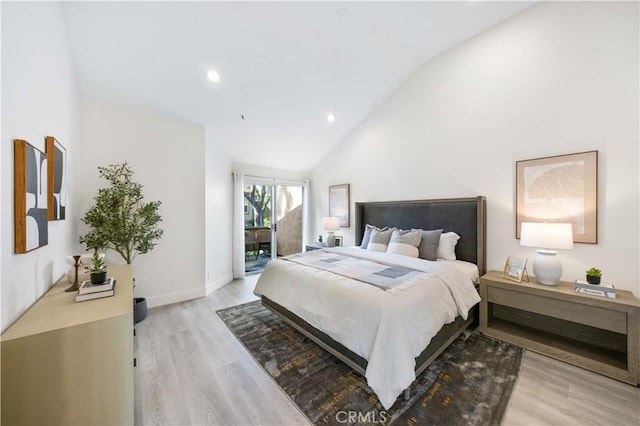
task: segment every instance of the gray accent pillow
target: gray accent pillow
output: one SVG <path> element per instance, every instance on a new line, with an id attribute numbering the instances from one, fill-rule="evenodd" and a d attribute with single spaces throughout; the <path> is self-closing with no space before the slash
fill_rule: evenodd
<path id="1" fill-rule="evenodd" d="M 419 257 L 419 252 L 418 248 L 421 242 L 423 231 L 422 229 L 413 229 L 411 230 L 394 230 L 387 248 L 387 253 L 399 254 L 412 257 Z"/>
<path id="2" fill-rule="evenodd" d="M 419 247 L 418 246 L 419 255 L 418 257 L 426 260 L 430 260 L 435 261 L 437 258 L 437 250 L 441 235 L 443 230 L 439 229 L 437 230 L 429 230 L 423 231 L 421 241 Z"/>
<path id="3" fill-rule="evenodd" d="M 382 231 L 377 229 L 372 229 L 369 241 L 367 248 L 368 251 L 386 252 L 389 241 L 393 231 L 396 229 L 394 228 Z"/>
<path id="4" fill-rule="evenodd" d="M 360 248 L 365 249 L 367 249 L 370 238 L 371 233 L 373 229 L 375 229 L 379 231 L 383 231 L 388 229 L 388 227 L 380 228 L 377 227 L 373 225 L 367 224 L 366 224 Z"/>

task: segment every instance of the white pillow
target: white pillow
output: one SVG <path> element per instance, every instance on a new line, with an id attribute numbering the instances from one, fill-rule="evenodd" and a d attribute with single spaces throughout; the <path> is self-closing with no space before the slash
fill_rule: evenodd
<path id="1" fill-rule="evenodd" d="M 398 254 L 417 258 L 419 253 L 418 247 L 421 241 L 423 231 L 420 229 L 412 229 L 411 231 L 405 230 L 394 230 L 387 248 L 387 253 Z"/>
<path id="2" fill-rule="evenodd" d="M 367 248 L 368 251 L 381 252 L 387 252 L 387 247 L 393 231 L 396 229 L 394 228 L 383 231 L 376 229 L 372 229 L 369 241 Z"/>
<path id="3" fill-rule="evenodd" d="M 455 249 L 457 242 L 460 238 L 460 236 L 454 232 L 447 232 L 441 234 L 436 256 L 438 259 L 449 260 L 456 260 Z"/>

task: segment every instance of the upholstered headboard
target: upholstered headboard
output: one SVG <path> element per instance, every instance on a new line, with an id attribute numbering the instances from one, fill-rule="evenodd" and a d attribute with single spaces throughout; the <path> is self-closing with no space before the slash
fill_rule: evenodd
<path id="1" fill-rule="evenodd" d="M 424 230 L 443 229 L 443 232 L 454 231 L 461 237 L 456 247 L 456 258 L 477 264 L 481 276 L 486 272 L 486 198 L 482 196 L 470 198 L 385 202 L 356 202 L 355 207 L 356 227 L 355 240 L 356 244 L 360 244 L 363 237 L 365 225 L 369 224 L 381 227 L 388 226 L 403 229 L 419 228 Z"/>

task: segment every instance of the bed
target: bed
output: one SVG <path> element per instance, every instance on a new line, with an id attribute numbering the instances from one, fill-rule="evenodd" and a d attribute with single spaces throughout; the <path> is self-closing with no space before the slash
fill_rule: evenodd
<path id="1" fill-rule="evenodd" d="M 326 250 L 325 256 L 333 255 L 384 263 L 396 267 L 410 268 L 422 274 L 419 284 L 408 286 L 399 291 L 386 291 L 344 276 L 287 260 L 277 259 L 270 262 L 258 281 L 254 292 L 261 297 L 262 304 L 366 378 L 368 383 L 386 409 L 390 408 L 397 398 L 426 367 L 463 331 L 474 321 L 479 298 L 472 282 L 486 271 L 486 201 L 484 197 L 410 201 L 355 203 L 356 228 L 355 233 L 356 247 L 340 247 Z M 381 227 L 452 231 L 461 236 L 455 248 L 456 260 L 430 262 L 396 254 L 370 253 L 358 247 L 364 237 L 366 224 Z"/>

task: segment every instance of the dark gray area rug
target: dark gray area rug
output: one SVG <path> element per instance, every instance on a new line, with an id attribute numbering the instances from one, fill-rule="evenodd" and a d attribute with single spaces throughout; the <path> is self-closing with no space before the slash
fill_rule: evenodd
<path id="1" fill-rule="evenodd" d="M 251 354 L 313 424 L 462 425 L 500 425 L 522 362 L 523 348 L 488 338 L 476 332 L 466 331 L 447 348 L 410 386 L 410 398 L 406 401 L 402 395 L 389 410 L 385 410 L 367 384 L 365 378 L 334 357 L 260 304 L 259 300 L 217 311 L 227 326 Z"/>

